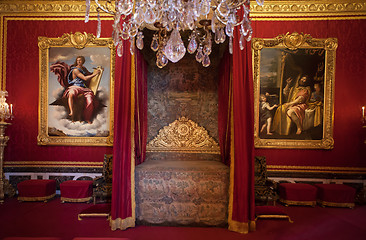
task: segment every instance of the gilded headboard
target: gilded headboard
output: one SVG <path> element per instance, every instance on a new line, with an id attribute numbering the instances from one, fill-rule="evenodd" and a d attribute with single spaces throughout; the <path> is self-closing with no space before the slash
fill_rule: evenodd
<path id="1" fill-rule="evenodd" d="M 147 152 L 170 152 L 193 153 L 201 153 L 220 154 L 219 144 L 208 134 L 207 130 L 191 120 L 183 116 L 166 126 L 160 129 L 158 135 L 147 144 Z"/>

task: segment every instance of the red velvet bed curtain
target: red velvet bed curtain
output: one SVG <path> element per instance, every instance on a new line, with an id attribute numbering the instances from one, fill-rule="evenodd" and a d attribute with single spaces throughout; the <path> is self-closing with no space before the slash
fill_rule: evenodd
<path id="1" fill-rule="evenodd" d="M 135 189 L 134 174 L 135 166 L 145 161 L 147 132 L 147 65 L 141 52 L 137 51 L 131 56 L 128 41 L 123 41 L 123 56 L 117 59 L 118 66 L 121 66 L 121 74 L 115 79 L 115 98 L 114 133 L 113 164 L 112 204 L 110 224 L 112 230 L 121 229 L 123 230 L 135 226 L 135 196 L 134 187 Z"/>
<path id="2" fill-rule="evenodd" d="M 230 230 L 241 233 L 247 233 L 255 230 L 254 213 L 254 145 L 254 104 L 253 81 L 251 69 L 251 52 L 250 43 L 247 43 L 244 50 L 240 50 L 238 41 L 240 37 L 239 30 L 240 29 L 236 28 L 234 34 L 232 62 L 232 111 L 230 111 L 232 115 L 231 128 L 231 147 L 229 204 L 229 217 L 228 221 Z"/>
<path id="3" fill-rule="evenodd" d="M 123 230 L 127 228 L 135 226 L 134 172 L 134 163 L 132 153 L 132 141 L 133 135 L 131 126 L 133 126 L 134 122 L 132 118 L 134 109 L 132 104 L 134 99 L 134 71 L 131 70 L 134 68 L 133 56 L 130 55 L 128 41 L 123 41 L 123 55 L 121 58 L 117 57 L 117 61 L 118 66 L 121 66 L 121 76 L 116 76 L 115 83 L 115 97 L 114 132 L 113 163 L 112 202 L 110 224 L 112 230 L 121 229 Z"/>

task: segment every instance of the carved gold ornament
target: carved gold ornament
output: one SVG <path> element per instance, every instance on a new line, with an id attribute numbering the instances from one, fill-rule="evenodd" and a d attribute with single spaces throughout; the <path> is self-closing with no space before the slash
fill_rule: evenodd
<path id="1" fill-rule="evenodd" d="M 200 153 L 209 153 L 220 154 L 219 144 L 210 136 L 205 128 L 201 127 L 196 123 L 183 116 L 173 122 L 159 131 L 158 135 L 147 144 L 147 152 L 177 152 Z"/>

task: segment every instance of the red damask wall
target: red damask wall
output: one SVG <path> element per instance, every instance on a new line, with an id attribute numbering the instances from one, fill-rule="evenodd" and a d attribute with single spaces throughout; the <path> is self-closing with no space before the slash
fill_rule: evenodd
<path id="1" fill-rule="evenodd" d="M 7 134 L 10 138 L 5 154 L 5 163 L 9 161 L 23 161 L 84 162 L 102 162 L 104 153 L 112 153 L 112 147 L 49 146 L 37 146 L 38 127 L 39 77 L 39 58 L 38 37 L 43 36 L 51 38 L 60 37 L 65 33 L 86 32 L 96 34 L 96 20 L 86 24 L 81 19 L 75 20 L 52 20 L 46 21 L 45 19 L 35 20 L 22 20 L 27 18 L 5 18 L 6 28 L 6 32 L 4 41 L 6 45 L 6 88 L 9 93 L 8 102 L 13 104 L 14 108 L 14 119 L 11 121 L 12 125 L 8 127 Z M 109 37 L 111 30 L 110 24 L 103 23 L 102 28 L 103 32 L 102 37 Z M 118 77 L 118 71 L 115 76 Z"/>
<path id="2" fill-rule="evenodd" d="M 366 167 L 366 158 L 365 152 L 366 146 L 363 142 L 365 138 L 365 128 L 362 133 L 360 118 L 361 114 L 361 106 L 366 104 L 366 74 L 365 70 L 366 48 L 364 41 L 366 26 L 366 20 L 337 20 L 317 21 L 312 20 L 308 21 L 253 21 L 254 37 L 272 38 L 280 34 L 296 32 L 309 34 L 313 37 L 318 38 L 334 37 L 338 39 L 338 48 L 336 54 L 335 99 L 334 120 L 334 136 L 335 144 L 333 150 L 292 150 L 270 149 L 256 149 L 256 155 L 265 155 L 269 165 L 314 166 L 345 167 Z M 6 60 L 3 64 L 6 88 L 9 93 L 8 101 L 14 105 L 15 117 L 6 132 L 10 139 L 5 150 L 5 162 L 24 161 L 40 161 L 101 162 L 105 153 L 112 153 L 112 147 L 44 146 L 37 146 L 38 124 L 39 79 L 39 63 L 38 36 L 59 37 L 64 33 L 77 32 L 90 32 L 95 34 L 96 28 L 96 21 L 85 24 L 82 18 L 65 20 L 44 19 L 4 17 L 4 49 L 6 53 Z M 109 37 L 111 33 L 110 23 L 104 21 L 102 25 L 102 37 Z M 117 59 L 116 70 L 116 80 L 120 74 Z"/>

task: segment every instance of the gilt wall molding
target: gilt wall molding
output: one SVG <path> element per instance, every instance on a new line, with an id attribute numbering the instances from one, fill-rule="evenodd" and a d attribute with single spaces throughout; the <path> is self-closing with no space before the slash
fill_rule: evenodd
<path id="1" fill-rule="evenodd" d="M 255 1 L 252 1 L 251 6 L 251 15 L 254 20 L 271 20 L 271 18 L 286 17 L 308 17 L 306 18 L 317 17 L 319 18 L 340 17 L 343 19 L 358 17 L 366 17 L 366 2 L 362 0 L 321 0 L 316 1 L 312 0 L 288 1 L 277 1 L 265 0 L 265 4 L 262 6 L 255 4 Z M 295 20 L 292 18 L 288 19 L 291 20 Z"/>
<path id="2" fill-rule="evenodd" d="M 251 0 L 251 15 L 254 20 L 271 20 L 267 18 L 290 17 L 317 17 L 321 18 L 333 16 L 340 16 L 344 19 L 357 16 L 362 16 L 366 17 L 366 2 L 362 0 L 311 0 L 285 1 L 265 0 L 265 4 L 262 6 L 257 5 L 255 0 Z M 80 16 L 85 14 L 85 10 L 86 8 L 84 0 L 72 1 L 46 0 L 40 0 L 36 1 L 30 0 L 4 0 L 0 2 L 0 14 L 18 14 L 41 15 L 75 15 Z M 96 15 L 96 5 L 92 3 L 90 11 L 92 15 Z M 101 13 L 102 16 L 107 14 Z"/>

